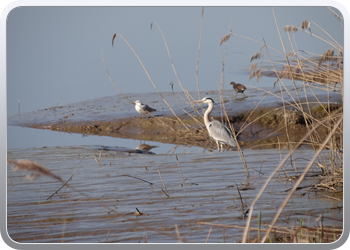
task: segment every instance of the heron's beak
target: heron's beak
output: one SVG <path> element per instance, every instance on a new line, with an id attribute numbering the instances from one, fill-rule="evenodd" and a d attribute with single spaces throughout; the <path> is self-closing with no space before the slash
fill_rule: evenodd
<path id="1" fill-rule="evenodd" d="M 193 101 L 193 103 L 203 103 L 203 101 L 201 100 L 197 100 L 199 101 Z"/>

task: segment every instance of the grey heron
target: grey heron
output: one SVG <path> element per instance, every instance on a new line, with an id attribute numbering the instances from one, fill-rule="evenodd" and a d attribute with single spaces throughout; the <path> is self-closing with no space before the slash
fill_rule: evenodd
<path id="1" fill-rule="evenodd" d="M 135 100 L 135 108 L 138 113 L 140 113 L 140 117 L 142 120 L 142 115 L 145 115 L 146 118 L 146 114 L 156 111 L 156 109 L 154 109 L 145 104 L 144 105 L 141 101 L 137 100 L 136 102 Z"/>
<path id="2" fill-rule="evenodd" d="M 245 98 L 245 96 L 243 92 L 247 89 L 246 88 L 244 85 L 237 83 L 236 85 L 236 83 L 232 81 L 230 84 L 231 85 L 232 85 L 234 90 L 236 91 L 236 95 L 233 97 L 236 97 L 237 93 L 242 93 Z"/>
<path id="3" fill-rule="evenodd" d="M 210 136 L 216 143 L 219 151 L 219 143 L 221 147 L 221 150 L 223 150 L 223 144 L 225 144 L 233 147 L 237 147 L 237 145 L 233 135 L 229 128 L 224 125 L 220 122 L 216 120 L 212 121 L 209 120 L 209 116 L 211 113 L 213 109 L 214 103 L 213 99 L 209 97 L 205 97 L 201 100 L 196 101 L 193 103 L 207 103 L 209 108 L 205 111 L 204 116 L 204 122 L 208 132 Z"/>

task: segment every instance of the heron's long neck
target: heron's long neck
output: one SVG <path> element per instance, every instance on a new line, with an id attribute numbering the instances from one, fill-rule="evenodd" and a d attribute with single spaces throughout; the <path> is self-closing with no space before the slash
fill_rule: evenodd
<path id="1" fill-rule="evenodd" d="M 209 102 L 211 103 L 208 103 L 208 108 L 204 114 L 204 122 L 206 126 L 207 127 L 208 127 L 210 122 L 209 117 L 209 116 L 211 113 L 213 109 L 213 103 Z"/>

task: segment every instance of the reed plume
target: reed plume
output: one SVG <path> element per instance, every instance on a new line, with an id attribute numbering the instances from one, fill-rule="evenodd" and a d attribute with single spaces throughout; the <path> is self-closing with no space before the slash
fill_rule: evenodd
<path id="1" fill-rule="evenodd" d="M 256 53 L 251 56 L 250 61 L 250 62 L 255 59 L 260 59 L 261 57 L 261 52 L 260 51 Z"/>
<path id="2" fill-rule="evenodd" d="M 284 27 L 284 31 L 289 32 L 294 31 L 292 32 L 297 32 L 298 30 L 299 29 L 295 26 L 291 25 L 287 25 L 285 26 Z"/>
<path id="3" fill-rule="evenodd" d="M 27 160 L 19 160 L 15 161 L 11 160 L 7 160 L 8 164 L 12 164 L 16 166 L 13 167 L 13 171 L 17 172 L 19 170 L 31 171 L 32 173 L 29 174 L 25 177 L 30 180 L 34 180 L 39 177 L 45 175 L 53 178 L 58 180 L 62 182 L 63 180 L 58 176 L 54 175 L 51 171 L 35 162 L 34 162 Z"/>
<path id="4" fill-rule="evenodd" d="M 301 27 L 304 31 L 306 28 L 309 29 L 309 30 L 311 34 L 310 23 L 310 22 L 306 20 L 305 19 L 302 23 Z"/>
<path id="5" fill-rule="evenodd" d="M 225 42 L 228 41 L 232 34 L 233 33 L 229 33 L 225 35 L 225 37 L 224 35 L 220 41 L 220 46 L 223 45 L 221 44 Z"/>

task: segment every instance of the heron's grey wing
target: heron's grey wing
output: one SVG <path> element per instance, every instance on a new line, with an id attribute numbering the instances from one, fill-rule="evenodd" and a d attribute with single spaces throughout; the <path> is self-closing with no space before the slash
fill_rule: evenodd
<path id="1" fill-rule="evenodd" d="M 151 112 L 156 111 L 156 110 L 152 108 L 145 104 L 143 106 L 142 104 L 142 109 L 146 111 Z"/>
<path id="2" fill-rule="evenodd" d="M 210 123 L 208 127 L 208 128 L 210 136 L 212 137 L 219 142 L 221 142 L 233 146 L 231 147 L 236 147 L 237 145 L 231 132 L 227 127 L 220 122 L 216 120 L 215 120 L 211 122 Z"/>

